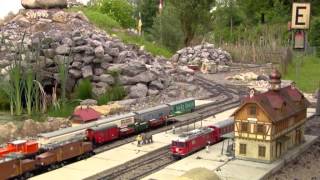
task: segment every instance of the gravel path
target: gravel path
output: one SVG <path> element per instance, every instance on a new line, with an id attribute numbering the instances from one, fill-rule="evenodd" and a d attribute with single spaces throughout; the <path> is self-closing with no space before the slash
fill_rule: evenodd
<path id="1" fill-rule="evenodd" d="M 317 139 L 317 140 L 309 149 L 294 160 L 286 165 L 272 176 L 268 179 L 271 180 L 320 180 L 320 138 Z M 308 134 L 320 136 L 320 117 L 315 117 L 313 118 L 307 122 L 306 129 L 306 134 Z"/>

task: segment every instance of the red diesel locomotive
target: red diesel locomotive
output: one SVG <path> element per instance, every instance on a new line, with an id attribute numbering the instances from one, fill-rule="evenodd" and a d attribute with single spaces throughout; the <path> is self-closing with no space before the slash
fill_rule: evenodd
<path id="1" fill-rule="evenodd" d="M 193 130 L 179 135 L 177 139 L 172 141 L 171 150 L 172 155 L 176 157 L 184 157 L 189 155 L 190 154 L 203 148 L 207 145 L 210 144 L 214 144 L 222 140 L 222 136 L 228 133 L 233 132 L 234 125 L 234 121 L 232 118 L 216 123 L 215 124 L 211 126 Z"/>

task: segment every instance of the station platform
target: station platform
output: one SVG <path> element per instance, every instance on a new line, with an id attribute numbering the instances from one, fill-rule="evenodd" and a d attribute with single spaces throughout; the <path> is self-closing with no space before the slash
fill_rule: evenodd
<path id="1" fill-rule="evenodd" d="M 94 175 L 122 164 L 156 150 L 171 144 L 172 139 L 177 138 L 177 136 L 183 132 L 204 126 L 211 125 L 216 122 L 222 121 L 230 117 L 230 115 L 236 110 L 234 108 L 218 114 L 214 117 L 210 117 L 200 122 L 195 123 L 191 125 L 181 127 L 174 129 L 175 133 L 171 130 L 157 134 L 153 135 L 154 143 L 141 146 L 142 147 L 137 147 L 136 142 L 129 143 L 113 149 L 104 152 L 96 155 L 87 159 L 73 163 L 58 169 L 30 178 L 33 180 L 46 180 L 50 179 L 69 180 L 75 180 L 87 178 Z"/>
<path id="2" fill-rule="evenodd" d="M 253 180 L 264 179 L 281 168 L 285 163 L 295 158 L 313 144 L 318 137 L 314 136 L 305 135 L 306 142 L 295 148 L 289 151 L 285 156 L 278 160 L 270 164 L 247 161 L 235 159 L 232 157 L 226 155 L 226 140 L 210 147 L 208 153 L 206 150 L 202 150 L 175 163 L 168 166 L 161 170 L 142 179 L 143 180 L 161 180 L 165 179 L 169 180 L 173 180 L 180 176 L 184 174 L 188 171 L 192 169 L 202 167 L 213 171 L 223 180 L 227 179 L 230 180 Z"/>

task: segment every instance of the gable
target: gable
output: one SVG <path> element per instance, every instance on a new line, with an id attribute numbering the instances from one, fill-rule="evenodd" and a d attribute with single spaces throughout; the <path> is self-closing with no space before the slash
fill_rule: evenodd
<path id="1" fill-rule="evenodd" d="M 271 121 L 267 114 L 259 104 L 254 102 L 249 102 L 251 103 L 246 103 L 239 107 L 234 114 L 235 120 L 247 120 L 249 118 L 254 118 L 251 114 L 250 112 L 252 107 L 255 107 L 256 109 L 256 118 L 258 122 L 271 122 Z"/>

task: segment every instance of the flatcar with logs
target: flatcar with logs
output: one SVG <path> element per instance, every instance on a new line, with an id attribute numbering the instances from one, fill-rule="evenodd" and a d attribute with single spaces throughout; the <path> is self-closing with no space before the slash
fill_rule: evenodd
<path id="1" fill-rule="evenodd" d="M 66 128 L 52 132 L 38 134 L 38 140 L 20 140 L 8 143 L 5 147 L 0 148 L 0 172 L 6 172 L 4 173 L 0 173 L 0 180 L 5 179 L 9 179 L 15 177 L 29 177 L 35 172 L 45 169 L 51 170 L 59 167 L 65 164 L 69 159 L 86 157 L 92 153 L 95 146 L 135 134 L 140 133 L 152 128 L 156 128 L 165 124 L 168 118 L 194 111 L 195 107 L 195 101 L 192 97 L 167 104 L 162 105 L 122 115 L 104 118 L 90 123 L 78 125 L 73 127 Z"/>
<path id="2" fill-rule="evenodd" d="M 171 153 L 174 157 L 179 158 L 185 157 L 199 150 L 204 148 L 208 145 L 211 145 L 216 143 L 222 140 L 223 136 L 234 131 L 234 122 L 233 118 L 230 118 L 216 123 L 210 126 L 197 129 L 184 133 L 178 136 L 178 138 L 172 141 L 171 148 L 170 146 Z"/>

